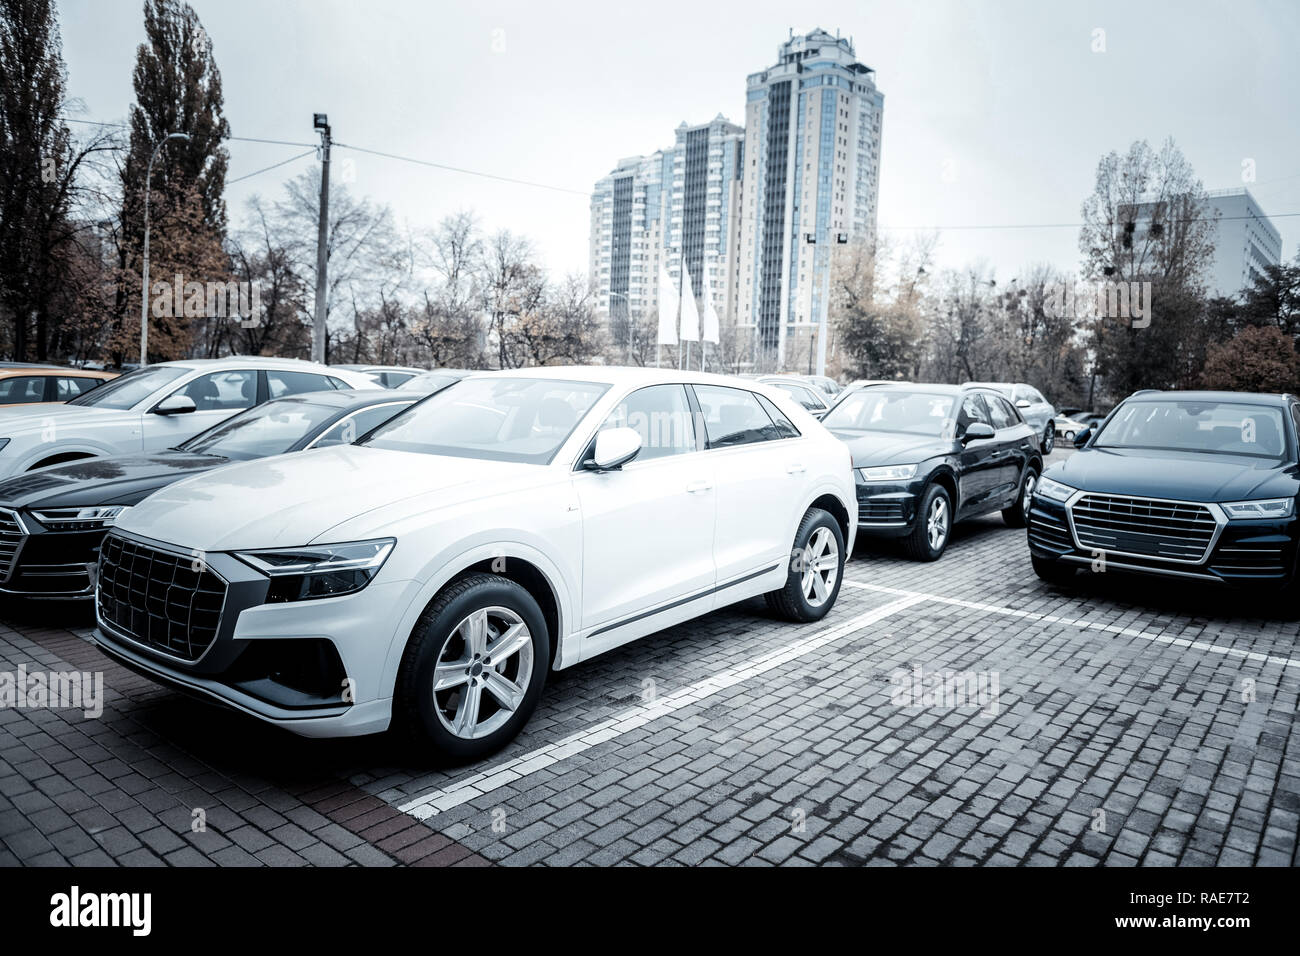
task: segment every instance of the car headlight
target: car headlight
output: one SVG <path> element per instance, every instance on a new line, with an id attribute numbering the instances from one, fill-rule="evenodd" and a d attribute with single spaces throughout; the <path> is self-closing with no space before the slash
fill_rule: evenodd
<path id="1" fill-rule="evenodd" d="M 383 538 L 356 542 L 301 547 L 235 552 L 238 558 L 271 578 L 266 601 L 276 603 L 324 598 L 356 592 L 364 588 L 376 575 L 395 546 L 395 538 Z"/>
<path id="2" fill-rule="evenodd" d="M 33 516 L 49 531 L 88 531 L 110 528 L 124 511 L 128 510 L 128 506 L 102 506 L 100 507 L 68 508 L 50 509 L 32 512 Z"/>
<path id="3" fill-rule="evenodd" d="M 859 473 L 864 481 L 888 481 L 907 480 L 916 476 L 918 464 L 901 465 L 860 468 Z"/>
<path id="4" fill-rule="evenodd" d="M 1052 500 L 1063 502 L 1067 501 L 1076 491 L 1076 489 L 1062 483 L 1046 477 L 1041 477 L 1033 490 L 1036 494 Z"/>
<path id="5" fill-rule="evenodd" d="M 1294 498 L 1276 498 L 1274 499 L 1262 499 L 1219 504 L 1230 519 L 1275 518 L 1290 517 L 1293 512 Z"/>

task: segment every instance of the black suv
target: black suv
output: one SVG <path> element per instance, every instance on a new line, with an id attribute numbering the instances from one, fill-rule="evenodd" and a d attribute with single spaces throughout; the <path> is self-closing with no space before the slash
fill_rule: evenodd
<path id="1" fill-rule="evenodd" d="M 932 561 L 943 555 L 955 521 L 1001 509 L 1006 524 L 1022 528 L 1030 495 L 1043 465 L 1036 429 L 1026 423 L 1009 400 L 991 387 L 909 384 L 879 384 L 847 390 L 822 419 L 824 425 L 849 446 L 856 478 L 860 534 L 900 538 L 905 552 L 916 560 Z"/>
<path id="2" fill-rule="evenodd" d="M 1077 570 L 1134 572 L 1200 581 L 1279 588 L 1293 581 L 1296 564 L 1296 501 L 1300 486 L 1297 458 L 1300 400 L 1294 396 L 1223 392 L 1140 391 L 1129 397 L 1096 429 L 1087 429 L 1074 440 L 1080 451 L 1042 475 L 1032 498 L 1027 535 L 1034 569 L 1041 578 L 1058 583 L 1070 580 Z"/>

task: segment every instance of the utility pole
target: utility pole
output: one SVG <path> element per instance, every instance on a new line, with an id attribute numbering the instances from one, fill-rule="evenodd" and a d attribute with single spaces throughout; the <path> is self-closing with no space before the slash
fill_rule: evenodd
<path id="1" fill-rule="evenodd" d="M 315 362 L 324 364 L 326 360 L 327 298 L 327 243 L 329 216 L 328 208 L 331 132 L 326 113 L 314 114 L 314 128 L 320 131 L 322 167 L 319 209 L 316 287 L 311 359 Z"/>

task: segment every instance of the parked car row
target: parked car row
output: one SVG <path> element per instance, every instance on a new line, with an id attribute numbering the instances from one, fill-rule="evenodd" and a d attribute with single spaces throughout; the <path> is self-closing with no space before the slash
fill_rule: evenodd
<path id="1" fill-rule="evenodd" d="M 308 736 L 360 735 L 392 728 L 459 760 L 485 756 L 519 733 L 550 673 L 727 604 L 762 594 L 773 612 L 796 623 L 818 621 L 833 609 L 857 535 L 898 539 L 905 554 L 925 562 L 941 558 L 957 521 L 997 511 L 1010 527 L 1024 527 L 1034 570 L 1057 585 L 1101 561 L 1117 571 L 1283 588 L 1295 579 L 1300 401 L 1290 396 L 1142 392 L 1121 403 L 1101 427 L 1076 434 L 1077 453 L 1043 471 L 1050 445 L 1009 386 L 863 382 L 847 388 L 825 409 L 809 409 L 790 383 L 657 369 L 552 368 L 480 373 L 440 369 L 385 392 L 356 372 L 274 360 L 234 359 L 143 368 L 95 391 L 127 390 L 102 412 L 145 422 L 162 407 L 238 402 L 234 415 L 169 448 L 120 437 L 124 453 L 47 467 L 0 482 L 0 587 L 22 595 L 95 596 L 99 644 L 112 658 L 149 677 Z M 75 428 L 49 441 L 45 454 L 61 455 L 85 440 Z M 289 373 L 326 376 L 328 387 L 290 393 Z M 16 435 L 18 411 L 0 421 Z"/>

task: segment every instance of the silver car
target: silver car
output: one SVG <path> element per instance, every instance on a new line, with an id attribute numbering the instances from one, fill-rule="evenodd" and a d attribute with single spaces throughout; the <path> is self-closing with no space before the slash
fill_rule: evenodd
<path id="1" fill-rule="evenodd" d="M 1018 383 L 966 382 L 966 386 L 979 386 L 994 389 L 1010 399 L 1016 406 L 1024 420 L 1036 429 L 1040 437 L 1040 445 L 1043 455 L 1050 454 L 1054 448 L 1056 435 L 1054 406 L 1046 400 L 1038 390 L 1028 384 Z"/>

